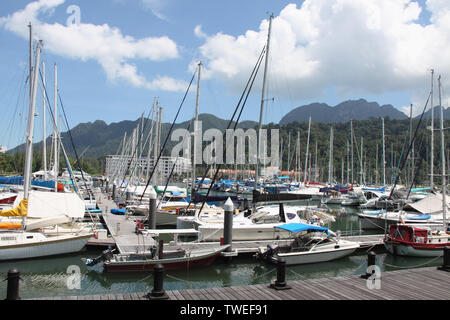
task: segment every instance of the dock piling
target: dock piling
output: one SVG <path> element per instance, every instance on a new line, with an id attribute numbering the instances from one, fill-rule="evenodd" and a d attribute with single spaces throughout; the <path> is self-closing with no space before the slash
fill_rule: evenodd
<path id="1" fill-rule="evenodd" d="M 163 288 L 164 272 L 164 266 L 159 263 L 154 266 L 154 286 L 153 290 L 149 293 L 147 294 L 147 298 L 150 300 L 165 300 L 169 299 L 168 295 L 167 294 Z"/>
<path id="2" fill-rule="evenodd" d="M 223 244 L 226 245 L 231 245 L 224 251 L 228 252 L 232 252 L 232 236 L 233 218 L 233 214 L 234 206 L 232 200 L 228 198 L 224 206 L 224 233 L 223 237 L 224 239 Z"/>
<path id="3" fill-rule="evenodd" d="M 443 265 L 440 267 L 437 268 L 440 270 L 441 270 L 445 271 L 450 272 L 450 248 L 449 246 L 445 246 L 443 250 Z"/>
<path id="4" fill-rule="evenodd" d="M 149 229 L 156 229 L 156 213 L 157 207 L 156 209 L 157 203 L 156 204 L 157 199 L 157 195 L 156 192 L 152 189 L 150 192 L 149 199 L 150 197 L 149 206 L 149 214 L 148 219 Z"/>
<path id="5" fill-rule="evenodd" d="M 278 290 L 286 290 L 291 289 L 291 287 L 287 285 L 285 278 L 286 278 L 286 261 L 282 258 L 281 257 L 278 261 L 277 268 L 277 279 L 273 282 L 271 283 L 269 287 Z"/>
<path id="6" fill-rule="evenodd" d="M 361 278 L 368 279 L 371 275 L 372 277 L 372 273 L 368 273 L 367 271 L 369 268 L 370 267 L 375 265 L 376 263 L 376 253 L 372 251 L 371 250 L 368 254 L 367 259 L 367 266 L 366 273 L 362 275 L 361 274 Z"/>
<path id="7" fill-rule="evenodd" d="M 12 269 L 8 271 L 7 280 L 7 295 L 6 300 L 20 300 L 19 293 L 19 288 L 20 272 L 16 269 Z"/>

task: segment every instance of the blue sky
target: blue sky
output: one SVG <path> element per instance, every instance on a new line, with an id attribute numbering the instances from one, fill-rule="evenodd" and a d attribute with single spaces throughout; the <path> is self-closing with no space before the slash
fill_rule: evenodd
<path id="1" fill-rule="evenodd" d="M 172 122 L 198 60 L 204 64 L 200 92 L 200 112 L 213 114 L 225 119 L 230 117 L 267 37 L 268 11 L 274 14 L 267 96 L 275 99 L 265 105 L 264 122 L 278 122 L 282 116 L 297 106 L 314 102 L 325 102 L 333 106 L 345 100 L 363 98 L 383 104 L 390 104 L 402 111 L 412 102 L 418 111 L 424 105 L 430 86 L 430 67 L 443 76 L 443 89 L 447 83 L 445 75 L 450 66 L 446 60 L 448 49 L 450 6 L 446 0 L 363 0 L 359 1 L 339 0 L 278 1 L 272 0 L 219 1 L 205 0 L 39 0 L 33 1 L 5 0 L 0 3 L 0 75 L 0 109 L 3 115 L 0 120 L 0 144 L 11 148 L 23 142 L 28 104 L 25 82 L 28 62 L 28 45 L 26 19 L 33 19 L 36 35 L 44 41 L 42 60 L 46 64 L 49 95 L 53 94 L 53 63 L 58 65 L 58 85 L 70 126 L 83 122 L 102 120 L 108 123 L 138 119 L 142 113 L 148 114 L 155 96 L 163 108 L 163 122 Z M 262 82 L 260 77 L 241 120 L 258 120 Z M 180 121 L 194 117 L 195 88 L 192 88 L 180 115 Z M 42 141 L 42 96 L 38 94 L 35 141 Z M 67 26 L 67 19 L 73 14 L 66 9 L 74 5 L 81 9 L 79 26 Z M 48 119 L 46 135 L 52 133 Z M 444 101 L 448 100 L 444 90 Z"/>

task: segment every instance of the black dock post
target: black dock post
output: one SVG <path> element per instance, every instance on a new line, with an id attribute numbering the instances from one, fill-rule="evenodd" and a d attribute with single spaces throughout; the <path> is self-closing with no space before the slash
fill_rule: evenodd
<path id="1" fill-rule="evenodd" d="M 20 300 L 19 293 L 19 288 L 20 272 L 16 269 L 12 269 L 8 271 L 7 280 L 7 295 L 6 300 Z"/>
<path id="2" fill-rule="evenodd" d="M 283 257 L 278 260 L 277 271 L 277 279 L 273 282 L 271 283 L 269 287 L 278 290 L 284 290 L 291 289 L 291 287 L 287 285 L 286 280 L 285 282 L 286 274 L 286 262 Z"/>
<path id="3" fill-rule="evenodd" d="M 368 279 L 374 273 L 368 273 L 367 270 L 370 266 L 374 266 L 376 263 L 376 256 L 375 252 L 371 251 L 368 253 L 367 260 L 367 266 L 366 273 L 362 275 L 361 274 L 361 278 Z"/>
<path id="4" fill-rule="evenodd" d="M 441 270 L 445 271 L 450 272 L 450 248 L 449 246 L 445 246 L 443 250 L 443 265 L 440 267 L 437 268 L 440 270 Z"/>
<path id="5" fill-rule="evenodd" d="M 232 250 L 232 240 L 233 218 L 233 214 L 234 206 L 232 200 L 228 198 L 224 206 L 224 235 L 223 233 L 224 239 L 223 244 L 226 245 L 231 245 L 224 251 L 227 252 L 231 252 Z"/>
<path id="6" fill-rule="evenodd" d="M 162 264 L 159 263 L 154 266 L 154 286 L 153 290 L 149 293 L 147 294 L 147 298 L 150 300 L 165 300 L 169 299 L 168 295 L 167 294 L 163 288 L 164 272 L 164 268 Z"/>

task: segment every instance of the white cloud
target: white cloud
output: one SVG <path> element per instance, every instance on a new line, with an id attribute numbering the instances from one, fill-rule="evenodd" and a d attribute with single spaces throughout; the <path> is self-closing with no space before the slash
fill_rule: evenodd
<path id="1" fill-rule="evenodd" d="M 39 0 L 29 4 L 23 9 L 5 17 L 0 17 L 0 26 L 26 39 L 28 38 L 28 23 L 32 21 L 35 37 L 43 40 L 46 49 L 55 54 L 73 59 L 88 60 L 95 60 L 103 67 L 108 79 L 112 81 L 123 80 L 134 86 L 156 90 L 179 91 L 185 82 L 167 77 L 160 77 L 152 81 L 147 80 L 130 60 L 138 59 L 156 62 L 179 58 L 177 44 L 168 37 L 150 37 L 138 39 L 122 34 L 120 30 L 106 24 L 102 25 L 96 25 L 82 22 L 78 25 L 63 25 L 58 23 L 50 24 L 39 20 L 39 14 L 50 13 L 57 7 L 64 3 L 64 0 Z"/>
<path id="2" fill-rule="evenodd" d="M 450 0 L 427 0 L 426 4 L 427 8 L 421 8 L 418 2 L 411 0 L 306 0 L 299 8 L 296 4 L 288 4 L 273 20 L 270 55 L 269 83 L 272 95 L 302 100 L 323 98 L 328 88 L 333 87 L 342 98 L 357 94 L 362 96 L 398 92 L 410 92 L 412 103 L 416 106 L 415 115 L 423 107 L 430 88 L 429 81 L 429 69 L 434 68 L 442 77 L 443 88 L 450 87 Z M 204 77 L 214 77 L 224 82 L 231 91 L 236 92 L 241 90 L 253 67 L 259 54 L 266 42 L 268 29 L 268 18 L 261 22 L 259 30 L 249 30 L 237 37 L 221 33 L 206 36 L 198 26 L 194 32 L 199 36 L 206 37 L 200 51 L 204 65 Z M 421 12 L 426 9 L 431 11 L 430 25 L 421 25 L 418 20 Z M 256 84 L 255 90 L 261 90 L 261 80 Z"/>

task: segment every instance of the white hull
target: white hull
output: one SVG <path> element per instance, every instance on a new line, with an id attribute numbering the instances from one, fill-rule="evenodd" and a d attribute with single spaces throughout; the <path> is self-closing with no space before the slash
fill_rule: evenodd
<path id="1" fill-rule="evenodd" d="M 286 262 L 286 265 L 294 265 L 316 263 L 325 262 L 334 260 L 342 258 L 351 254 L 357 249 L 359 248 L 359 244 L 357 243 L 346 241 L 341 240 L 339 244 L 339 248 L 335 248 L 335 243 L 325 245 L 325 246 L 312 249 L 311 251 L 301 252 L 279 253 L 274 257 L 272 257 L 272 261 L 277 262 L 279 258 L 284 258 Z"/>
<path id="2" fill-rule="evenodd" d="M 29 232 L 21 233 L 6 232 L 8 233 L 0 233 L 0 261 L 43 257 L 48 256 L 71 253 L 80 251 L 87 243 L 92 234 L 85 234 L 77 236 L 69 235 L 64 235 L 52 237 L 44 237 L 39 233 L 33 233 Z M 30 240 L 31 235 L 37 239 Z"/>

